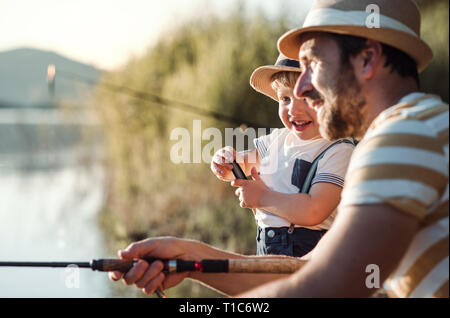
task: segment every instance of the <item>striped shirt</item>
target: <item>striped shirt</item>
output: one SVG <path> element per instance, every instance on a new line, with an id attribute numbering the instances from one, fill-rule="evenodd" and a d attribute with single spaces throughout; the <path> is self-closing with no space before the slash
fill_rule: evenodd
<path id="1" fill-rule="evenodd" d="M 370 128 L 355 150 L 349 165 L 340 206 L 351 205 L 384 203 L 394 207 L 400 211 L 416 217 L 420 222 L 420 226 L 399 265 L 386 282 L 385 287 L 392 294 L 398 297 L 449 297 L 449 206 L 448 202 L 449 192 L 448 174 L 449 154 L 449 107 L 437 96 L 413 93 L 403 98 L 398 104 L 384 111 L 375 119 Z"/>

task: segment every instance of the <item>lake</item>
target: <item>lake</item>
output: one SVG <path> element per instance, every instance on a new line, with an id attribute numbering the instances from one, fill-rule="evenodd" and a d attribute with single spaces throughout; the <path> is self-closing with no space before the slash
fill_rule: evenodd
<path id="1" fill-rule="evenodd" d="M 96 258 L 115 257 L 106 249 L 105 236 L 98 225 L 98 214 L 106 198 L 105 186 L 106 176 L 102 161 L 102 141 L 100 128 L 91 112 L 78 110 L 30 109 L 0 109 L 0 261 L 57 261 L 84 262 Z M 86 269 L 68 268 L 21 268 L 0 267 L 0 297 L 120 297 L 135 296 L 135 291 L 125 291 L 107 278 L 107 274 Z"/>

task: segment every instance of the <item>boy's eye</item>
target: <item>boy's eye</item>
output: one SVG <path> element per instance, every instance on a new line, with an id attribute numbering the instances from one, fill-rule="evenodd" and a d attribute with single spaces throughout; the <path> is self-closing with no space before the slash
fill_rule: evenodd
<path id="1" fill-rule="evenodd" d="M 282 98 L 281 96 L 281 101 L 286 104 L 287 102 L 288 104 L 291 100 L 291 98 L 287 96 L 283 96 Z"/>

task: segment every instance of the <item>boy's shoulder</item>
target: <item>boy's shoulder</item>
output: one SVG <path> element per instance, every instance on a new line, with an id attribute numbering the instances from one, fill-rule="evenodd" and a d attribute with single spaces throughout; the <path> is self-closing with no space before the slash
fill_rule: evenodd
<path id="1" fill-rule="evenodd" d="M 276 140 L 280 139 L 285 139 L 289 134 L 289 130 L 286 128 L 271 128 L 268 134 L 259 136 L 255 139 L 256 141 L 263 142 L 267 146 L 272 143 Z"/>
<path id="2" fill-rule="evenodd" d="M 277 137 L 284 136 L 288 136 L 290 133 L 289 129 L 285 128 L 271 128 L 269 134 L 267 136 Z"/>
<path id="3" fill-rule="evenodd" d="M 347 139 L 341 139 L 337 141 L 329 141 L 324 148 L 323 152 L 322 161 L 327 161 L 331 159 L 336 160 L 338 157 L 344 160 L 349 160 L 355 148 L 355 144 L 353 140 L 345 138 Z"/>

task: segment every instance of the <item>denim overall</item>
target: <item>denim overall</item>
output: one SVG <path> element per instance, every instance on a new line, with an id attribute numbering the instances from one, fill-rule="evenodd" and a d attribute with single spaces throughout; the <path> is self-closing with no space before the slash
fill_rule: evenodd
<path id="1" fill-rule="evenodd" d="M 311 251 L 317 244 L 327 230 L 313 230 L 301 227 L 294 227 L 294 223 L 289 226 L 291 227 L 272 227 L 262 228 L 258 225 L 256 238 L 257 246 L 257 255 L 266 255 L 270 254 L 281 255 L 285 255 L 299 257 L 303 256 Z M 349 140 L 343 139 L 332 144 L 321 153 L 311 164 L 304 182 L 299 193 L 308 193 L 311 187 L 311 183 L 316 173 L 318 162 L 324 155 L 327 150 L 336 145 L 345 142 L 343 143 L 355 144 Z"/>
<path id="2" fill-rule="evenodd" d="M 257 255 L 267 255 L 269 254 L 284 255 L 300 257 L 311 251 L 326 232 L 326 230 L 315 230 L 299 227 L 292 228 L 288 227 L 274 227 L 262 228 L 258 226 L 257 231 Z"/>

